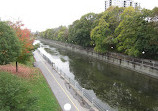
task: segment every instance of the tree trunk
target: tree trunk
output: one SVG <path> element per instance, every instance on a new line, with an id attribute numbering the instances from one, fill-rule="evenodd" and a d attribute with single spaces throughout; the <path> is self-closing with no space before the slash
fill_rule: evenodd
<path id="1" fill-rule="evenodd" d="M 16 60 L 16 72 L 18 72 L 18 62 Z"/>

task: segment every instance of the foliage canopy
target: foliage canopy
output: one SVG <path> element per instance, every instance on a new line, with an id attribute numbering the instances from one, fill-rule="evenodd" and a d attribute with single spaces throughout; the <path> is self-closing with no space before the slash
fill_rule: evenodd
<path id="1" fill-rule="evenodd" d="M 153 10 L 141 9 L 130 7 L 122 8 L 124 7 L 118 8 L 120 7 L 111 7 L 106 10 L 106 11 L 99 14 L 91 13 L 86 14 L 82 16 L 79 20 L 74 21 L 72 25 L 71 25 L 67 28 L 65 28 L 67 33 L 58 33 L 61 31 L 55 31 L 60 29 L 60 27 L 58 28 L 54 31 L 54 29 L 49 29 L 45 31 L 40 33 L 42 37 L 60 41 L 67 42 L 74 44 L 80 45 L 84 47 L 94 47 L 94 51 L 101 53 L 105 53 L 109 51 L 112 51 L 121 53 L 136 57 L 151 58 L 156 58 L 158 55 L 158 7 L 155 7 Z M 52 36 L 51 34 L 46 34 L 50 32 L 52 32 L 56 35 Z M 65 39 L 59 39 L 61 38 L 67 38 Z M 55 33 L 58 32 L 57 34 Z"/>
<path id="2" fill-rule="evenodd" d="M 10 62 L 12 62 L 16 60 L 19 55 L 21 51 L 20 52 L 21 48 L 20 43 L 13 29 L 5 22 L 0 21 L 0 63 L 1 65 L 8 64 Z"/>

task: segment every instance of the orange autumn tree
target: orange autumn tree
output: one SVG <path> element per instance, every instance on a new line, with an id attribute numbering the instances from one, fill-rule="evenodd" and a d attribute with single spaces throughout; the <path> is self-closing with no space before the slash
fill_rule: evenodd
<path id="1" fill-rule="evenodd" d="M 27 62 L 28 61 L 29 61 L 32 54 L 32 50 L 34 50 L 33 41 L 34 41 L 31 37 L 31 31 L 29 29 L 25 28 L 24 27 L 24 23 L 23 25 L 21 21 L 17 21 L 16 23 L 11 22 L 9 23 L 12 28 L 14 29 L 19 40 L 21 45 L 21 52 L 16 61 L 16 71 L 18 71 L 18 62 L 21 63 L 26 64 Z"/>

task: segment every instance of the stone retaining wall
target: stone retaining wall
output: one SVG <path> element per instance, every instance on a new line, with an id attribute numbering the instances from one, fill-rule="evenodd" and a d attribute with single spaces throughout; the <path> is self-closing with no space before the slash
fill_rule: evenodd
<path id="1" fill-rule="evenodd" d="M 118 65 L 122 67 L 127 68 L 131 70 L 136 71 L 143 74 L 153 77 L 158 79 L 158 61 L 155 61 L 144 59 L 133 58 L 128 56 L 116 53 L 109 53 L 102 55 L 103 54 L 99 54 L 93 51 L 93 49 L 85 49 L 82 47 L 77 45 L 65 43 L 57 41 L 50 40 L 44 39 L 38 39 L 41 41 L 48 44 L 52 45 L 52 46 L 64 48 L 68 50 L 83 54 L 88 56 L 93 57 L 100 60 L 117 65 Z"/>

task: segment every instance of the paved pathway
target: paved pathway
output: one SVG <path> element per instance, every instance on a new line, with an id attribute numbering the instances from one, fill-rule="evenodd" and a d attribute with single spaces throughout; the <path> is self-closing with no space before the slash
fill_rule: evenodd
<path id="1" fill-rule="evenodd" d="M 79 102 L 74 98 L 73 97 L 67 89 L 65 83 L 65 82 L 62 78 L 61 80 L 60 74 L 59 76 L 55 70 L 53 70 L 53 69 L 42 57 L 38 52 L 39 51 L 35 51 L 34 54 L 34 56 L 36 60 L 35 66 L 39 68 L 42 72 L 48 83 L 51 88 L 51 89 L 56 97 L 63 111 L 89 111 L 89 109 L 87 109 L 81 106 Z M 71 109 L 69 110 L 65 110 L 64 107 L 64 105 L 67 103 L 71 105 Z"/>

